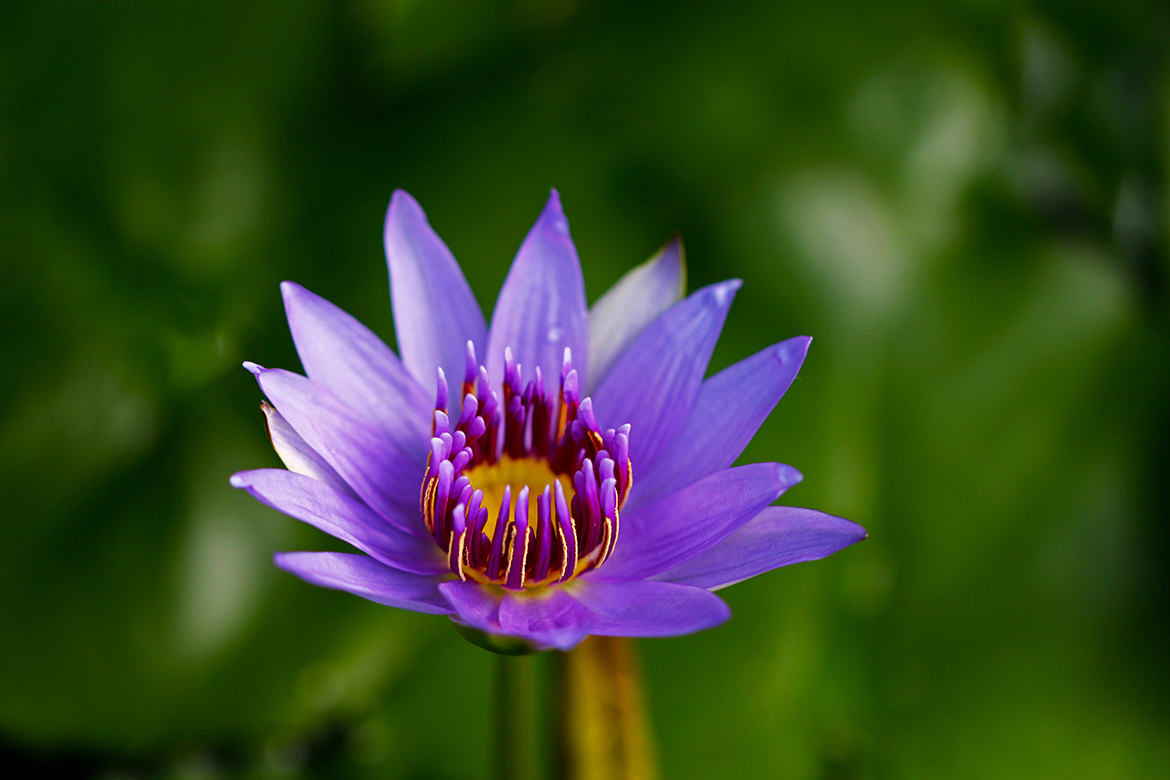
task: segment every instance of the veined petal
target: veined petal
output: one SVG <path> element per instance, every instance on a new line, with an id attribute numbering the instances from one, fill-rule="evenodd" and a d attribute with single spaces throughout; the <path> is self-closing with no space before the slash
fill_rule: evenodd
<path id="1" fill-rule="evenodd" d="M 408 610 L 433 614 L 449 614 L 453 611 L 437 590 L 441 578 L 411 574 L 390 568 L 365 555 L 328 552 L 290 552 L 276 554 L 274 558 L 276 565 L 313 584 L 349 592 L 380 604 Z"/>
<path id="2" fill-rule="evenodd" d="M 499 629 L 507 635 L 524 637 L 541 647 L 569 650 L 585 638 L 595 620 L 594 614 L 562 589 L 555 589 L 548 593 L 533 597 L 506 594 L 501 601 L 499 611 Z"/>
<path id="3" fill-rule="evenodd" d="M 684 256 L 681 239 L 675 237 L 650 259 L 629 271 L 594 304 L 589 313 L 589 354 L 590 380 L 585 388 L 587 396 L 604 378 L 614 361 L 643 328 L 661 313 L 682 298 L 685 287 L 685 273 Z"/>
<path id="4" fill-rule="evenodd" d="M 730 618 L 730 609 L 719 597 L 707 590 L 664 582 L 648 581 L 616 582 L 601 581 L 591 576 L 584 578 L 572 588 L 572 595 L 594 615 L 588 633 L 612 636 L 668 636 L 686 634 L 710 628 Z"/>
<path id="5" fill-rule="evenodd" d="M 265 416 L 268 433 L 274 448 L 281 460 L 290 471 L 317 479 L 348 495 L 354 495 L 353 490 L 322 457 L 303 440 L 276 409 L 265 401 L 261 401 L 261 409 Z"/>
<path id="6" fill-rule="evenodd" d="M 811 339 L 801 336 L 783 341 L 733 365 L 704 382 L 685 423 L 660 457 L 640 471 L 630 502 L 630 508 L 658 497 L 668 490 L 684 486 L 718 470 L 730 466 L 742 452 L 795 378 L 806 355 Z"/>
<path id="7" fill-rule="evenodd" d="M 606 579 L 639 579 L 652 576 L 682 563 L 710 548 L 753 517 L 802 477 L 796 470 L 782 464 L 756 463 L 720 471 L 656 501 L 624 513 L 622 517 L 622 537 L 611 558 L 594 575 Z"/>
<path id="8" fill-rule="evenodd" d="M 559 378 L 566 346 L 572 351 L 573 364 L 583 385 L 588 379 L 588 322 L 583 279 L 578 257 L 557 192 L 553 190 L 543 211 L 521 247 L 502 286 L 492 317 L 486 364 L 493 384 L 502 380 L 505 347 L 511 347 L 516 361 L 522 365 L 525 376 L 533 376 L 536 366 L 540 367 L 546 382 Z"/>
<path id="9" fill-rule="evenodd" d="M 467 341 L 471 340 L 480 350 L 488 343 L 485 321 L 480 308 L 451 252 L 430 226 L 420 205 L 406 192 L 399 190 L 393 194 L 385 222 L 384 241 L 390 277 L 392 309 L 398 346 L 403 362 L 414 378 L 428 388 L 435 382 L 436 367 L 442 367 L 448 376 L 457 379 L 462 376 Z"/>
<path id="10" fill-rule="evenodd" d="M 268 506 L 305 522 L 355 547 L 381 562 L 396 569 L 417 574 L 440 574 L 447 569 L 446 561 L 431 539 L 404 532 L 389 524 L 358 499 L 340 492 L 316 479 L 280 469 L 261 469 L 237 473 L 230 478 L 232 486 L 244 490 Z"/>
<path id="11" fill-rule="evenodd" d="M 428 421 L 433 398 L 410 375 L 394 353 L 374 334 L 355 318 L 330 302 L 295 283 L 283 282 L 281 288 L 291 333 L 306 374 L 314 381 L 324 386 L 350 407 L 380 424 L 391 437 L 403 442 L 417 441 L 417 446 L 424 447 L 429 434 Z"/>
<path id="12" fill-rule="evenodd" d="M 257 369 L 257 378 L 263 392 L 304 441 L 324 459 L 368 505 L 390 522 L 411 533 L 420 533 L 421 523 L 412 523 L 405 527 L 403 518 L 417 511 L 418 490 L 426 453 L 421 449 L 405 452 L 382 431 L 363 419 L 329 391 L 305 377 L 279 369 Z"/>
<path id="13" fill-rule="evenodd" d="M 682 564 L 659 575 L 659 579 L 713 590 L 731 585 L 775 568 L 801 562 L 819 559 L 866 538 L 866 530 L 853 522 L 814 510 L 788 507 L 769 507 L 713 547 Z"/>
<path id="14" fill-rule="evenodd" d="M 677 431 L 698 395 L 707 365 L 740 281 L 730 280 L 703 288 L 669 308 L 643 329 L 616 361 L 592 396 L 598 419 L 631 423 L 631 458 L 636 467 L 649 467 Z"/>

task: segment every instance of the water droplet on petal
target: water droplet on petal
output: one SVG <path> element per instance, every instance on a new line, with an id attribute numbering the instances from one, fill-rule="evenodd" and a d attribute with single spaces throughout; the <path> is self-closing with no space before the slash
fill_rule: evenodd
<path id="1" fill-rule="evenodd" d="M 564 334 L 564 329 L 558 325 L 553 325 L 547 330 L 546 337 L 548 342 L 554 344 L 560 342 Z"/>

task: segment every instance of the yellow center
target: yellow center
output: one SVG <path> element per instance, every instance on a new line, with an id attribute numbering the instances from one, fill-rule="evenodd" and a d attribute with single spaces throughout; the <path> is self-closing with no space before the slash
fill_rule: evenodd
<path id="1" fill-rule="evenodd" d="M 484 497 L 481 506 L 489 508 L 488 517 L 483 531 L 489 539 L 493 539 L 499 516 L 498 511 L 502 503 L 504 487 L 511 485 L 512 514 L 515 519 L 517 495 L 522 487 L 527 486 L 529 490 L 527 513 L 528 527 L 535 529 L 537 514 L 537 500 L 547 486 L 551 486 L 554 480 L 559 481 L 567 499 L 573 495 L 572 481 L 566 476 L 554 474 L 545 460 L 528 458 L 518 459 L 505 457 L 496 463 L 479 465 L 463 473 L 469 478 L 472 487 L 483 491 Z"/>

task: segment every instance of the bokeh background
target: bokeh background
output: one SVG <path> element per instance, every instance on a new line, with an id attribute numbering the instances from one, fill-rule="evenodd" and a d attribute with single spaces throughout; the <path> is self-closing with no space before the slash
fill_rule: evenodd
<path id="1" fill-rule="evenodd" d="M 724 592 L 736 615 L 727 626 L 692 637 L 640 643 L 665 778 L 1170 778 L 1166 468 L 1170 464 L 1167 159 L 1170 152 L 1170 12 L 1159 2 L 670 2 L 182 1 L 0 5 L 0 497 L 0 761 L 21 777 L 180 778 L 477 778 L 488 772 L 491 657 L 459 639 L 446 621 L 394 611 L 303 584 L 270 565 L 272 550 L 329 548 L 328 539 L 228 488 L 230 471 L 278 463 L 264 436 L 258 391 L 240 361 L 297 368 L 276 286 L 294 278 L 393 339 L 379 229 L 393 187 L 412 191 L 453 250 L 486 310 L 551 185 L 561 190 L 593 298 L 677 230 L 685 236 L 691 288 L 733 275 L 746 279 L 713 362 L 715 369 L 792 334 L 816 337 L 801 376 L 744 457 L 793 463 L 807 478 L 784 499 L 861 521 L 871 539 L 824 561 L 774 572 Z"/>

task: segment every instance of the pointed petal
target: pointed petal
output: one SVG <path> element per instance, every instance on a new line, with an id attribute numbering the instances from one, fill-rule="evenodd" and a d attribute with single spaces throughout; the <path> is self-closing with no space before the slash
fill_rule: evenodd
<path id="1" fill-rule="evenodd" d="M 518 252 L 500 292 L 493 314 L 485 363 L 494 384 L 502 380 L 504 348 L 511 347 L 516 361 L 522 364 L 525 378 L 531 378 L 538 365 L 546 378 L 560 377 L 564 349 L 568 347 L 582 384 L 587 380 L 588 346 L 588 321 L 583 280 L 577 252 L 570 237 L 568 223 L 562 210 L 558 194 L 553 190 L 543 211 Z"/>
<path id="2" fill-rule="evenodd" d="M 536 597 L 506 594 L 501 601 L 499 612 L 500 631 L 508 635 L 526 638 L 538 646 L 566 651 L 575 646 L 589 634 L 594 617 L 589 610 L 562 589 L 556 589 Z"/>
<path id="3" fill-rule="evenodd" d="M 235 473 L 231 479 L 232 486 L 246 491 L 264 504 L 309 524 L 355 547 L 388 566 L 411 573 L 436 575 L 447 570 L 446 563 L 437 546 L 427 538 L 402 532 L 388 523 L 358 499 L 340 492 L 315 479 L 281 469 L 261 469 Z"/>
<path id="4" fill-rule="evenodd" d="M 684 425 L 660 457 L 640 472 L 630 499 L 630 508 L 658 497 L 668 490 L 676 489 L 732 464 L 747 445 L 795 378 L 804 359 L 811 339 L 801 336 L 781 342 L 737 363 L 704 382 Z"/>
<path id="5" fill-rule="evenodd" d="M 274 449 L 285 465 L 292 472 L 305 475 L 322 481 L 339 491 L 354 496 L 353 490 L 316 451 L 312 449 L 276 410 L 267 401 L 261 401 L 261 409 L 265 416 L 268 433 Z"/>
<path id="6" fill-rule="evenodd" d="M 685 285 L 684 257 L 681 240 L 676 236 L 649 260 L 630 270 L 594 304 L 589 313 L 589 354 L 590 382 L 586 386 L 586 396 L 603 379 L 614 361 L 639 332 L 657 316 L 682 298 Z"/>
<path id="7" fill-rule="evenodd" d="M 431 396 L 410 375 L 394 353 L 374 334 L 355 318 L 325 299 L 292 282 L 284 282 L 281 287 L 291 333 L 306 373 L 310 378 L 328 389 L 351 408 L 383 426 L 389 435 L 401 441 L 417 440 L 419 447 L 425 447 L 429 431 Z M 433 372 L 428 381 L 434 382 Z"/>
<path id="8" fill-rule="evenodd" d="M 284 370 L 256 368 L 258 382 L 263 392 L 301 438 L 337 472 L 363 501 L 390 522 L 409 533 L 420 533 L 414 522 L 404 527 L 404 519 L 417 511 L 418 492 L 425 465 L 426 451 L 405 452 L 381 430 L 362 418 L 329 391 L 305 377 Z"/>
<path id="9" fill-rule="evenodd" d="M 387 215 L 384 231 L 384 243 L 389 268 L 392 306 L 398 347 L 406 368 L 425 389 L 431 387 L 435 381 L 436 367 L 442 366 L 448 377 L 462 377 L 466 344 L 470 339 L 480 351 L 487 343 L 485 320 L 480 308 L 451 252 L 430 226 L 421 207 L 408 193 L 398 190 L 393 195 Z"/>
<path id="10" fill-rule="evenodd" d="M 730 618 L 730 610 L 720 598 L 707 590 L 661 582 L 647 581 L 617 582 L 601 581 L 587 575 L 571 588 L 574 597 L 595 616 L 588 632 L 592 634 L 615 636 L 667 636 L 687 634 L 716 626 Z"/>
<path id="11" fill-rule="evenodd" d="M 438 588 L 440 578 L 415 575 L 392 569 L 364 555 L 328 552 L 289 552 L 275 554 L 276 565 L 313 584 L 328 588 L 346 591 L 383 605 L 419 612 L 434 614 L 450 614 L 452 610 L 439 593 Z"/>
<path id="12" fill-rule="evenodd" d="M 703 288 L 670 308 L 645 327 L 616 361 L 593 395 L 594 406 L 598 418 L 605 425 L 616 426 L 629 422 L 632 427 L 630 439 L 631 459 L 637 469 L 649 467 L 685 419 L 699 392 L 707 365 L 740 281 L 731 280 Z"/>
<path id="13" fill-rule="evenodd" d="M 607 579 L 639 579 L 652 576 L 682 563 L 710 548 L 753 517 L 801 478 L 798 471 L 782 464 L 756 463 L 720 471 L 647 505 L 623 513 L 621 535 L 612 556 L 596 573 L 597 577 Z"/>
<path id="14" fill-rule="evenodd" d="M 707 551 L 660 575 L 663 580 L 715 590 L 731 585 L 775 568 L 801 562 L 819 559 L 866 538 L 866 532 L 861 526 L 844 519 L 813 510 L 788 507 L 768 507 L 757 516 Z"/>

